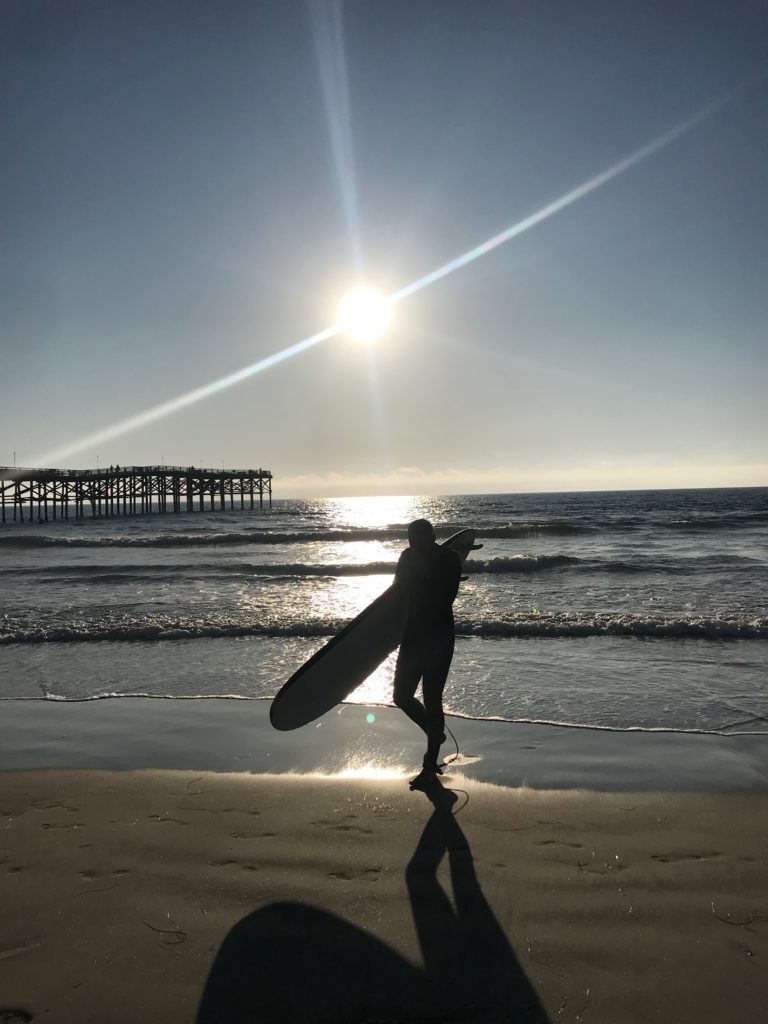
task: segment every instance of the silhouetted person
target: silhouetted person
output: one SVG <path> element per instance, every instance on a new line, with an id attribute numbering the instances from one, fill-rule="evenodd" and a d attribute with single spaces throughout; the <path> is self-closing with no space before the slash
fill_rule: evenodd
<path id="1" fill-rule="evenodd" d="M 454 651 L 455 633 L 452 606 L 458 590 L 461 572 L 461 560 L 455 552 L 436 544 L 433 526 L 423 518 L 411 523 L 408 529 L 409 548 L 402 552 L 396 570 L 396 581 L 406 588 L 408 605 L 407 617 L 396 665 L 393 700 L 427 735 L 427 749 L 423 762 L 423 771 L 411 782 L 419 786 L 427 784 L 439 774 L 438 759 L 439 748 L 445 738 L 442 696 Z M 421 679 L 423 703 L 414 696 Z"/>

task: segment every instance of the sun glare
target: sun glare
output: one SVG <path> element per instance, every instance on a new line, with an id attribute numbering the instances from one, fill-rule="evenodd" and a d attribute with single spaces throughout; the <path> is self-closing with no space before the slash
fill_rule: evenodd
<path id="1" fill-rule="evenodd" d="M 378 292 L 370 288 L 359 288 L 345 296 L 341 304 L 339 315 L 340 326 L 345 333 L 356 340 L 365 341 L 372 341 L 379 337 L 389 325 L 391 315 L 390 302 Z"/>

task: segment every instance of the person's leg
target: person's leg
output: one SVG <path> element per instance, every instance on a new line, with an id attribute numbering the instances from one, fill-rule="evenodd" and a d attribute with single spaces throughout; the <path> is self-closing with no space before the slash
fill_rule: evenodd
<path id="1" fill-rule="evenodd" d="M 422 674 L 422 657 L 418 648 L 406 644 L 402 644 L 399 651 L 394 676 L 393 699 L 395 705 L 405 712 L 407 716 L 425 732 L 427 732 L 427 714 L 423 705 L 414 695 Z"/>
<path id="2" fill-rule="evenodd" d="M 445 740 L 443 705 L 442 701 L 443 693 L 454 651 L 454 639 L 451 635 L 435 645 L 431 652 L 424 672 L 423 683 L 423 692 L 428 744 L 423 765 L 433 768 L 437 767 L 440 744 Z"/>

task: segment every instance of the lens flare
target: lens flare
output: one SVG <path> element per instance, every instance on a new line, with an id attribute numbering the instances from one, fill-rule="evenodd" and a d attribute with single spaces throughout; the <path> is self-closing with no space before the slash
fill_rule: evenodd
<path id="1" fill-rule="evenodd" d="M 343 214 L 346 224 L 354 267 L 359 275 L 362 271 L 362 259 L 356 176 L 349 83 L 344 36 L 344 14 L 342 0 L 313 0 L 309 6 L 322 94 L 328 126 L 329 140 Z"/>
<path id="2" fill-rule="evenodd" d="M 339 325 L 334 325 L 291 346 L 241 369 L 114 424 L 76 441 L 53 450 L 34 460 L 36 465 L 49 465 L 65 459 L 97 444 L 102 444 L 131 431 L 138 429 L 248 378 L 310 348 L 319 343 L 339 333 Z"/>
<path id="3" fill-rule="evenodd" d="M 731 101 L 744 89 L 743 85 L 731 93 L 714 101 L 652 141 L 529 216 L 517 222 L 496 235 L 408 285 L 389 297 L 390 304 L 397 303 L 467 265 L 551 217 L 625 172 L 679 138 Z"/>
<path id="4" fill-rule="evenodd" d="M 346 299 L 342 321 L 244 368 L 47 453 L 33 460 L 36 465 L 51 465 L 87 449 L 149 424 L 288 359 L 343 331 L 367 341 L 381 333 L 388 324 L 391 306 L 455 272 L 549 218 L 617 177 L 665 147 L 765 80 L 765 73 L 761 73 L 742 82 L 734 89 L 704 107 L 687 119 L 662 134 L 652 141 L 537 211 L 387 297 L 366 289 L 367 299 L 355 292 Z"/>

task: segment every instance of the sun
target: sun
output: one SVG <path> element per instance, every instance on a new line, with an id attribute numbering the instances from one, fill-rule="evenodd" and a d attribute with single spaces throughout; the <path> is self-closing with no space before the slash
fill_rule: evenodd
<path id="1" fill-rule="evenodd" d="M 361 287 L 348 294 L 341 303 L 339 311 L 339 323 L 342 330 L 352 338 L 362 341 L 372 341 L 379 337 L 388 327 L 391 317 L 390 302 L 373 288 Z"/>

